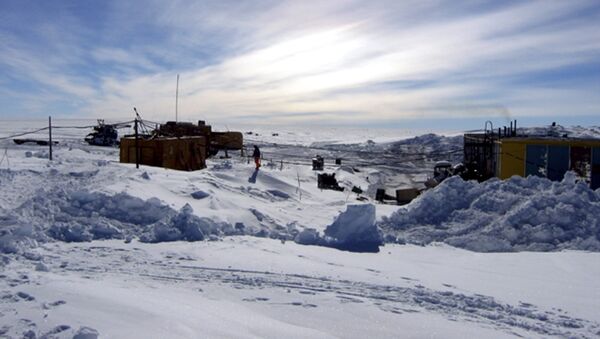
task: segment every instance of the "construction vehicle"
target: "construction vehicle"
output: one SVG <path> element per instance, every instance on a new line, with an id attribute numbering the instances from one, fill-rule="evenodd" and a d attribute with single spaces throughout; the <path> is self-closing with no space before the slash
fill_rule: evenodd
<path id="1" fill-rule="evenodd" d="M 119 144 L 117 128 L 131 127 L 129 125 L 121 124 L 105 124 L 104 119 L 97 119 L 98 125 L 93 127 L 94 132 L 88 134 L 84 139 L 87 142 L 91 145 L 100 146 L 114 146 Z"/>

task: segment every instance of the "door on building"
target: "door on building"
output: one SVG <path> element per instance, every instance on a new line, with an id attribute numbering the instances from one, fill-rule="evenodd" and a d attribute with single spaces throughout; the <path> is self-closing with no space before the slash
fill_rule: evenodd
<path id="1" fill-rule="evenodd" d="M 600 188 L 600 147 L 595 147 L 594 149 L 593 147 L 592 162 L 592 174 L 591 187 L 592 189 L 596 189 Z"/>
<path id="2" fill-rule="evenodd" d="M 569 169 L 569 146 L 548 146 L 547 161 L 547 176 L 550 180 L 559 181 L 563 179 L 564 175 Z"/>
<path id="3" fill-rule="evenodd" d="M 573 146 L 575 147 L 571 147 L 570 160 L 570 169 L 576 172 L 577 175 L 584 180 L 588 185 L 591 181 L 591 147 Z"/>
<path id="4" fill-rule="evenodd" d="M 533 175 L 543 177 L 547 176 L 547 145 L 526 145 L 526 165 L 525 176 Z"/>

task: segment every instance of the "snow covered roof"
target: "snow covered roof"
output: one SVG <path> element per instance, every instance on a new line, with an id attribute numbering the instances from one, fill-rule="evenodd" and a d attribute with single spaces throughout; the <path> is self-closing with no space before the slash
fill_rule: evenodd
<path id="1" fill-rule="evenodd" d="M 534 143 L 555 144 L 585 144 L 589 146 L 597 147 L 600 146 L 600 138 L 590 138 L 568 137 L 544 136 L 539 136 L 522 136 L 501 138 L 496 140 L 496 142 L 503 143 L 523 143 L 530 144 Z"/>

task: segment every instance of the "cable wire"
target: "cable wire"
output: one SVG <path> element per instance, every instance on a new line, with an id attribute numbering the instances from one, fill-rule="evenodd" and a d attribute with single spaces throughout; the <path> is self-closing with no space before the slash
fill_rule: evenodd
<path id="1" fill-rule="evenodd" d="M 25 132 L 8 136 L 4 137 L 0 137 L 0 140 L 4 140 L 9 139 L 16 137 L 32 134 L 38 133 L 38 132 L 49 129 L 49 127 L 45 127 L 37 130 Z"/>

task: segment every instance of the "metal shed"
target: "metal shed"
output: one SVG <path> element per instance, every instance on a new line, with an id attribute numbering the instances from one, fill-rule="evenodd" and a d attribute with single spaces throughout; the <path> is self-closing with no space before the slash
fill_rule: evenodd
<path id="1" fill-rule="evenodd" d="M 531 175 L 546 177 L 552 180 L 562 180 L 567 170 L 573 170 L 589 184 L 592 189 L 600 188 L 600 139 L 590 139 L 547 137 L 512 137 L 495 140 L 495 154 L 496 166 L 495 173 L 498 178 L 505 179 L 517 174 L 524 177 Z"/>

